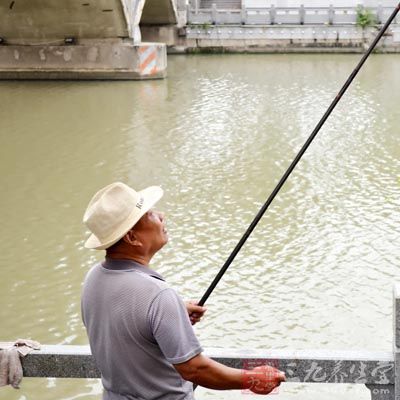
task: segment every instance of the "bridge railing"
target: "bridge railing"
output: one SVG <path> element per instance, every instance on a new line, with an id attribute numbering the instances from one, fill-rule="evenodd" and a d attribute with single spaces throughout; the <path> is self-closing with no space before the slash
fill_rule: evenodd
<path id="1" fill-rule="evenodd" d="M 252 25 L 314 25 L 355 25 L 357 21 L 357 7 L 337 7 L 332 5 L 328 7 L 305 7 L 303 4 L 298 7 L 277 7 L 273 6 L 267 7 L 246 7 L 243 5 L 241 10 L 235 9 L 228 10 L 218 8 L 218 3 L 213 3 L 211 8 L 200 8 L 200 0 L 190 0 L 188 7 L 188 23 L 193 24 L 214 24 L 218 25 L 229 24 L 235 25 L 239 24 Z M 375 17 L 377 23 L 384 23 L 393 11 L 393 7 L 380 6 L 367 8 Z M 398 16 L 396 21 L 400 24 L 400 17 Z"/>
<path id="2" fill-rule="evenodd" d="M 209 348 L 205 350 L 205 354 L 215 360 L 231 367 L 248 369 L 260 365 L 268 364 L 285 371 L 288 382 L 318 383 L 352 383 L 366 385 L 371 391 L 372 399 L 394 399 L 395 371 L 395 364 L 392 352 L 342 351 L 334 351 L 308 350 L 296 351 L 276 350 L 272 351 L 254 350 L 242 350 Z M 23 359 L 23 369 L 25 377 L 80 378 L 100 378 L 100 373 L 97 368 L 88 346 L 59 346 L 45 345 L 41 350 L 33 352 Z M 381 396 L 385 393 L 386 397 L 376 397 L 377 393 Z"/>
<path id="3" fill-rule="evenodd" d="M 400 285 L 395 285 L 393 298 L 394 344 L 393 351 L 386 352 L 303 350 L 299 351 L 279 350 L 243 350 L 207 348 L 205 354 L 217 361 L 232 367 L 249 369 L 258 365 L 268 364 L 285 371 L 288 382 L 320 383 L 330 383 L 341 384 L 350 383 L 364 385 L 370 390 L 372 400 L 400 400 Z M 34 351 L 22 359 L 24 376 L 29 377 L 79 378 L 100 378 L 100 373 L 96 366 L 88 346 L 44 345 L 41 350 Z"/>

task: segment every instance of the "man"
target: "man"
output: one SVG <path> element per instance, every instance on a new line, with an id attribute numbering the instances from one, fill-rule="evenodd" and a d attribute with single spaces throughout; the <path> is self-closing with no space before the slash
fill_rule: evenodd
<path id="1" fill-rule="evenodd" d="M 156 211 L 152 208 L 164 193 L 160 187 L 150 187 L 139 192 L 122 183 L 116 182 L 102 189 L 94 195 L 84 215 L 84 222 L 92 233 L 84 245 L 89 249 L 107 250 L 105 260 L 95 265 L 87 274 L 82 291 L 82 318 L 88 334 L 91 350 L 101 374 L 104 388 L 103 400 L 145 400 L 193 400 L 193 383 L 212 389 L 249 389 L 256 393 L 267 394 L 286 379 L 283 373 L 271 367 L 263 366 L 247 371 L 227 367 L 204 356 L 191 324 L 198 322 L 206 309 L 191 303 L 184 304 L 175 291 L 167 285 L 162 276 L 149 267 L 151 258 L 169 241 L 163 213 Z"/>

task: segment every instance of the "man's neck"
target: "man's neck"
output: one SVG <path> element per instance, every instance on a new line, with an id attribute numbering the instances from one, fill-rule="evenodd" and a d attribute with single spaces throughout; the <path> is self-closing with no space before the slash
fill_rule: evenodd
<path id="1" fill-rule="evenodd" d="M 118 260 L 122 259 L 135 261 L 136 262 L 147 267 L 149 266 L 151 258 L 153 258 L 149 256 L 137 255 L 128 254 L 124 252 L 107 252 L 106 255 L 107 258 Z"/>

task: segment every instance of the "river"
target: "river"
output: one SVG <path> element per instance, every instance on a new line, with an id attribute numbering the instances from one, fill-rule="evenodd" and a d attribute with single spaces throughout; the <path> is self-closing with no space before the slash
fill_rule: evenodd
<path id="1" fill-rule="evenodd" d="M 88 344 L 80 316 L 80 285 L 90 266 L 104 254 L 82 248 L 88 234 L 81 222 L 86 205 L 96 190 L 117 179 L 139 189 L 155 184 L 163 186 L 165 195 L 158 208 L 165 211 L 170 238 L 168 245 L 155 257 L 153 265 L 187 299 L 199 299 L 361 56 L 357 55 L 203 55 L 199 56 L 169 56 L 168 79 L 138 82 L 0 82 L 0 146 L 2 228 L 0 232 L 0 296 L 1 312 L 0 341 L 29 337 L 45 344 Z M 239 348 L 392 350 L 392 284 L 399 278 L 400 164 L 400 59 L 398 55 L 372 55 L 209 300 L 207 316 L 195 328 L 203 347 Z M 24 379 L 20 391 L 1 387 L 0 400 L 61 399 L 100 399 L 101 385 L 98 380 Z M 368 399 L 370 394 L 363 386 L 291 384 L 281 385 L 278 399 Z M 244 399 L 246 395 L 238 392 L 222 393 L 198 388 L 198 399 Z"/>

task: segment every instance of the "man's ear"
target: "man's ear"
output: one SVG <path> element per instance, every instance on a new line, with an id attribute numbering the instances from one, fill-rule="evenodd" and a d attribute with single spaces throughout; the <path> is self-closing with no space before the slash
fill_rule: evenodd
<path id="1" fill-rule="evenodd" d="M 137 238 L 136 233 L 132 230 L 131 230 L 127 232 L 123 238 L 123 241 L 133 246 L 141 247 L 142 245 L 141 241 Z"/>

